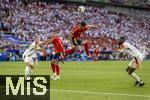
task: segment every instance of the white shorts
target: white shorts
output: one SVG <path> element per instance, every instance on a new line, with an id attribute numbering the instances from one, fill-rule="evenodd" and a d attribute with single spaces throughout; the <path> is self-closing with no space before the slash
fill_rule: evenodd
<path id="1" fill-rule="evenodd" d="M 28 57 L 28 56 L 23 54 L 23 59 L 25 63 L 31 63 L 29 64 L 34 65 L 34 61 L 32 57 Z"/>
<path id="2" fill-rule="evenodd" d="M 141 68 L 141 65 L 143 61 L 144 57 L 141 55 L 137 57 L 133 57 L 132 61 L 128 64 L 129 67 L 134 68 Z"/>

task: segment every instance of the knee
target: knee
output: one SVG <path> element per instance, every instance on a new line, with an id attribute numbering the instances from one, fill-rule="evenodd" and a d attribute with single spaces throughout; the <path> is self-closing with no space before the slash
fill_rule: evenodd
<path id="1" fill-rule="evenodd" d="M 34 64 L 31 64 L 27 62 L 26 65 L 30 67 L 32 69 L 34 69 Z"/>
<path id="2" fill-rule="evenodd" d="M 57 59 L 55 62 L 55 65 L 59 65 L 59 61 Z"/>
<path id="3" fill-rule="evenodd" d="M 51 64 L 54 64 L 55 62 L 55 60 L 53 60 L 52 59 Z"/>
<path id="4" fill-rule="evenodd" d="M 34 68 L 34 65 L 30 65 L 31 70 L 35 69 Z"/>
<path id="5" fill-rule="evenodd" d="M 127 67 L 126 69 L 127 73 L 129 71 L 129 67 Z"/>
<path id="6" fill-rule="evenodd" d="M 135 68 L 131 68 L 129 66 L 126 70 L 129 75 L 131 75 L 135 70 Z"/>

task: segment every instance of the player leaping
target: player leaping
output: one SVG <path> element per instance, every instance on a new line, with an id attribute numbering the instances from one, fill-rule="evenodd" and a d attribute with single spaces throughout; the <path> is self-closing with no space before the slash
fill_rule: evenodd
<path id="1" fill-rule="evenodd" d="M 122 52 L 125 52 L 131 55 L 132 56 L 132 60 L 129 64 L 126 71 L 127 71 L 130 76 L 136 81 L 134 86 L 144 86 L 144 83 L 135 72 L 135 70 L 141 67 L 142 62 L 144 58 L 142 54 L 137 48 L 133 46 L 129 43 L 125 41 L 125 37 L 120 37 L 119 41 L 118 42 L 119 46 L 119 50 Z"/>
<path id="2" fill-rule="evenodd" d="M 79 24 L 74 27 L 73 28 L 71 31 L 70 36 L 73 46 L 73 47 L 65 52 L 65 56 L 67 56 L 69 54 L 73 54 L 76 50 L 78 45 L 83 45 L 84 47 L 85 53 L 86 51 L 87 56 L 91 56 L 89 54 L 89 42 L 87 41 L 82 41 L 82 36 L 84 35 L 85 31 L 86 31 L 90 28 L 99 28 L 97 26 L 91 25 L 86 25 L 86 23 L 84 22 L 80 22 Z"/>

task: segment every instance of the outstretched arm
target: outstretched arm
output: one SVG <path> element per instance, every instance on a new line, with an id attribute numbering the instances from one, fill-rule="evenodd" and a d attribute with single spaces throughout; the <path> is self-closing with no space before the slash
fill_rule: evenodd
<path id="1" fill-rule="evenodd" d="M 46 48 L 48 46 L 49 42 L 49 40 L 44 40 L 46 41 L 42 41 L 40 42 L 35 44 L 35 49 L 37 49 L 41 50 L 41 48 Z"/>
<path id="2" fill-rule="evenodd" d="M 48 39 L 46 40 L 41 42 L 39 45 L 44 45 L 49 43 L 51 41 Z"/>
<path id="3" fill-rule="evenodd" d="M 88 28 L 100 28 L 98 26 L 94 25 L 87 25 Z"/>

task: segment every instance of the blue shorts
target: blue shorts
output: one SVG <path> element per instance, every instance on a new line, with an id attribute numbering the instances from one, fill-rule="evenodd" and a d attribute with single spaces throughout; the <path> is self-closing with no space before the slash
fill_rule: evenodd
<path id="1" fill-rule="evenodd" d="M 53 57 L 54 61 L 55 60 L 61 61 L 61 53 L 56 53 Z"/>
<path id="2" fill-rule="evenodd" d="M 78 46 L 76 45 L 81 45 L 82 44 L 82 40 L 80 39 L 72 38 L 73 45 Z"/>

